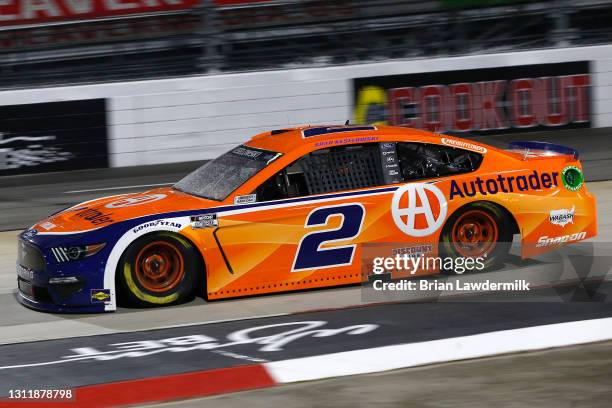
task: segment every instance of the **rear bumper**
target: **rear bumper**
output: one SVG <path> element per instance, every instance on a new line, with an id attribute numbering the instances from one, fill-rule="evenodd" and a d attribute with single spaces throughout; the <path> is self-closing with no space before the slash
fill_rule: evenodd
<path id="1" fill-rule="evenodd" d="M 579 191 L 567 193 L 563 187 L 559 190 L 566 193 L 565 197 L 561 195 L 548 197 L 540 201 L 538 210 L 528 215 L 532 217 L 537 217 L 532 223 L 535 227 L 527 235 L 523 235 L 521 255 L 523 259 L 537 256 L 571 244 L 595 237 L 598 233 L 597 212 L 597 205 L 596 198 L 583 186 Z M 567 214 L 571 212 L 571 220 L 564 223 L 554 222 L 550 220 L 552 210 L 563 211 Z"/>

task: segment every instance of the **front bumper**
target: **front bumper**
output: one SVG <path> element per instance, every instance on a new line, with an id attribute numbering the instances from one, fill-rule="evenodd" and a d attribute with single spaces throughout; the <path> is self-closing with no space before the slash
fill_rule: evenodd
<path id="1" fill-rule="evenodd" d="M 22 234 L 19 239 L 18 247 L 17 274 L 18 294 L 17 299 L 22 305 L 35 310 L 60 313 L 97 313 L 106 311 L 106 306 L 110 301 L 110 290 L 103 288 L 103 279 L 105 260 L 104 254 L 100 254 L 78 261 L 59 263 L 53 257 L 48 246 L 33 237 Z M 76 277 L 79 281 L 68 283 L 50 283 L 51 278 Z M 103 296 L 108 293 L 108 297 Z"/>
<path id="2" fill-rule="evenodd" d="M 106 311 L 104 305 L 94 305 L 88 306 L 65 304 L 61 304 L 38 302 L 26 296 L 19 290 L 17 298 L 17 301 L 21 304 L 31 309 L 39 311 L 58 313 L 100 313 Z"/>

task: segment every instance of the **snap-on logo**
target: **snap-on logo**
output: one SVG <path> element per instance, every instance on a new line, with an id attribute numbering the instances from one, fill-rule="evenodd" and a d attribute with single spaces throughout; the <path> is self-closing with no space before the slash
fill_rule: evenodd
<path id="1" fill-rule="evenodd" d="M 536 247 L 545 247 L 554 246 L 562 244 L 569 242 L 579 241 L 585 239 L 587 233 L 584 231 L 580 232 L 561 236 L 553 237 L 543 236 L 539 238 Z"/>

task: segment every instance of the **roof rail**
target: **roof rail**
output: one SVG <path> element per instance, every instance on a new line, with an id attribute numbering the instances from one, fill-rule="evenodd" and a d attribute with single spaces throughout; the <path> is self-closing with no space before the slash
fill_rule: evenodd
<path id="1" fill-rule="evenodd" d="M 376 126 L 350 126 L 328 126 L 307 128 L 302 130 L 302 136 L 305 138 L 324 135 L 335 133 L 349 132 L 356 131 L 360 131 L 377 130 Z"/>

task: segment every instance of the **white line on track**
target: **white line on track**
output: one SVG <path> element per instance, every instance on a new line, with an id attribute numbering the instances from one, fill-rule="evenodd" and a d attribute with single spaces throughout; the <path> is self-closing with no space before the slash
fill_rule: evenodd
<path id="1" fill-rule="evenodd" d="M 514 353 L 577 345 L 608 340 L 612 338 L 612 318 L 595 319 L 567 322 L 484 333 L 452 338 L 446 338 L 421 342 L 386 346 L 264 363 L 264 367 L 277 383 L 286 383 L 315 380 L 326 378 L 371 373 L 403 368 Z"/>
<path id="2" fill-rule="evenodd" d="M 90 192 L 100 191 L 113 190 L 128 189 L 146 187 L 165 186 L 175 184 L 172 182 L 169 183 L 159 183 L 153 184 L 137 185 L 127 186 L 113 187 L 93 189 L 75 190 L 63 192 L 65 194 L 79 193 Z"/>
<path id="3" fill-rule="evenodd" d="M 53 331 L 64 334 L 70 330 L 79 332 L 78 334 L 66 335 L 46 335 L 35 338 L 19 339 L 4 339 L 0 337 L 0 346 L 4 345 L 49 340 L 57 340 L 69 338 L 78 338 L 103 335 L 116 334 L 125 334 L 177 328 L 197 326 L 230 322 L 252 320 L 275 317 L 287 316 L 293 314 L 293 312 L 266 314 L 256 315 L 249 315 L 242 317 L 218 319 L 216 320 L 192 322 L 182 324 L 155 326 L 147 328 L 141 328 L 132 330 L 128 329 L 115 329 L 107 328 L 97 324 L 79 321 L 65 320 L 41 322 L 7 326 L 3 326 L 2 329 L 6 334 L 10 331 L 17 334 L 22 333 L 49 333 Z"/>

